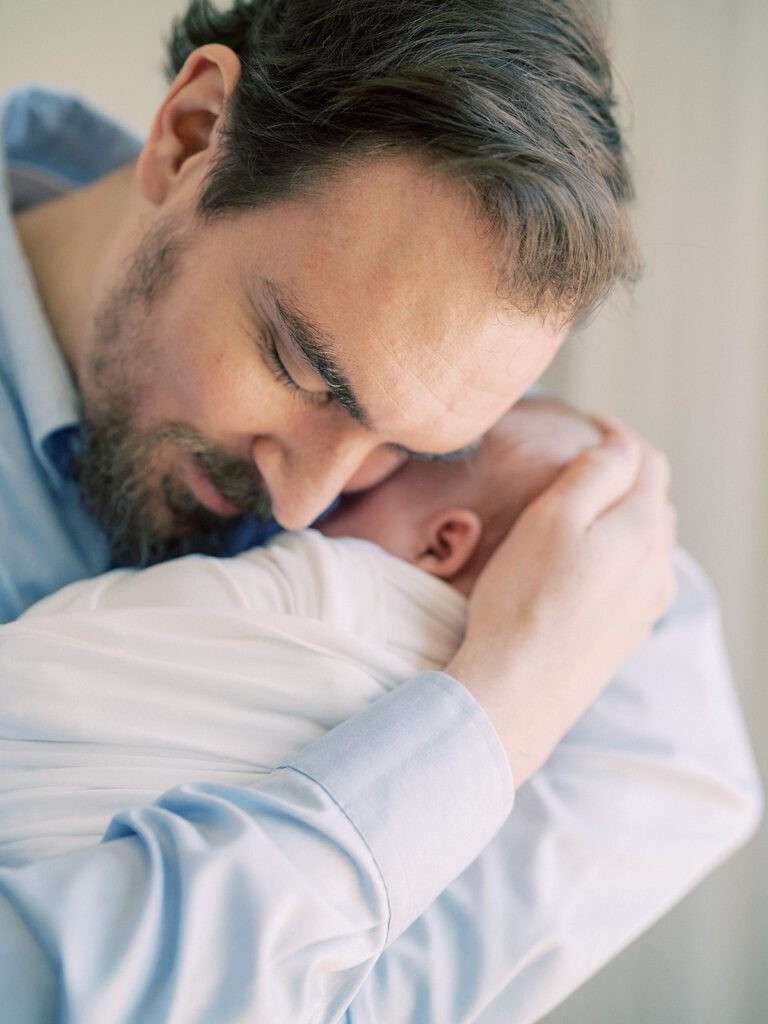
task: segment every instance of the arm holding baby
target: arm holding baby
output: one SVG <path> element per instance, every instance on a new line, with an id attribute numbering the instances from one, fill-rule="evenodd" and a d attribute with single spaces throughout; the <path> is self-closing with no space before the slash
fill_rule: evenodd
<path id="1" fill-rule="evenodd" d="M 472 595 L 466 641 L 446 670 L 464 683 L 485 708 L 504 743 L 518 787 L 541 765 L 558 741 L 603 689 L 621 662 L 646 639 L 652 626 L 669 607 L 675 594 L 672 554 L 675 538 L 675 514 L 667 499 L 669 472 L 665 457 L 622 430 L 610 426 L 599 444 L 582 452 L 545 493 L 526 509 L 487 567 Z"/>
<path id="2" fill-rule="evenodd" d="M 468 1007 L 496 1007 L 485 1020 L 516 1024 L 536 1019 L 659 914 L 754 825 L 754 784 L 708 592 L 685 564 L 685 602 L 650 630 L 670 602 L 674 527 L 663 459 L 620 428 L 593 424 L 552 403 L 537 402 L 513 409 L 466 465 L 407 465 L 385 484 L 346 502 L 322 532 L 361 535 L 399 509 L 396 532 L 377 530 L 368 539 L 407 546 L 391 550 L 469 596 L 469 628 L 447 669 L 411 678 L 262 779 L 246 787 L 193 783 L 115 817 L 102 845 L 13 871 L 0 869 L 0 907 L 8 949 L 25 950 L 25 971 L 35 967 L 40 985 L 20 975 L 7 978 L 6 991 L 41 1000 L 37 1019 L 46 1019 L 47 973 L 28 950 L 32 909 L 78 982 L 71 995 L 81 1015 L 119 1011 L 121 1021 L 152 1019 L 159 990 L 194 1021 L 227 1003 L 224 985 L 266 1019 L 313 1019 L 370 1022 L 419 1019 L 419 991 L 429 990 L 435 1020 L 463 1020 Z M 245 958 L 214 969 L 224 950 L 236 948 L 250 921 L 281 919 L 284 927 L 263 936 L 256 980 Z M 165 907 L 171 890 L 192 918 L 220 908 L 208 940 L 169 928 Z M 94 901 L 105 884 L 119 897 L 90 917 L 87 936 L 60 893 Z M 128 981 L 126 960 L 111 962 L 117 936 L 144 958 L 140 984 Z M 666 718 L 671 699 L 679 722 L 698 714 L 696 735 L 681 734 Z M 109 601 L 133 601 L 131 580 L 118 575 Z M 674 651 L 706 650 L 710 661 L 676 661 Z M 603 921 L 595 942 L 584 943 L 585 918 Z M 177 981 L 157 972 L 167 956 L 178 965 Z M 192 836 L 201 855 L 193 862 L 180 856 Z M 162 593 L 194 595 L 192 562 L 188 583 Z M 619 667 L 614 685 L 574 727 Z M 484 952 L 468 972 L 467 942 Z M 122 979 L 119 993 L 102 981 L 107 975 Z M 558 963 L 541 959 L 542 937 Z M 676 675 L 653 685 L 670 664 Z M 628 843 L 644 857 L 627 859 Z M 640 654 L 625 660 L 651 634 Z M 374 765 L 376 780 L 361 784 Z M 238 877 L 236 902 L 229 880 Z"/>

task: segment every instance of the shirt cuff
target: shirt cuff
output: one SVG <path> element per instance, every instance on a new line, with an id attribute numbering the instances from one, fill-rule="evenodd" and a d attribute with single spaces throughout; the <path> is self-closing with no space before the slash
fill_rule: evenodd
<path id="1" fill-rule="evenodd" d="M 461 684 L 442 672 L 429 671 L 409 680 L 321 738 L 284 766 L 302 773 L 323 787 L 348 817 L 368 847 L 380 871 L 391 907 L 387 943 L 400 934 L 486 847 L 513 808 L 514 790 L 509 763 L 498 735 L 481 706 Z"/>

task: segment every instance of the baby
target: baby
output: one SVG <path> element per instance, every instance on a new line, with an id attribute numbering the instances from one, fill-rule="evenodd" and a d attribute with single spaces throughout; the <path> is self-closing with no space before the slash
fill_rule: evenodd
<path id="1" fill-rule="evenodd" d="M 470 458 L 452 463 L 409 462 L 376 489 L 345 497 L 336 512 L 316 529 L 278 536 L 268 545 L 228 560 L 195 555 L 142 570 L 120 570 L 74 584 L 34 606 L 17 621 L 0 628 L 3 686 L 0 696 L 0 863 L 17 863 L 98 842 L 113 814 L 135 803 L 144 804 L 181 783 L 206 781 L 246 786 L 393 687 L 422 670 L 446 665 L 460 643 L 465 621 L 466 598 L 485 563 L 520 513 L 582 449 L 598 441 L 601 433 L 589 421 L 552 401 L 528 400 L 511 409 Z"/>
<path id="2" fill-rule="evenodd" d="M 322 843 L 326 804 L 315 785 L 297 785 L 298 820 L 273 792 L 260 804 L 269 818 L 262 833 L 246 809 L 272 769 L 424 668 L 445 665 L 461 642 L 470 592 L 483 564 L 517 515 L 569 460 L 599 436 L 591 424 L 551 403 L 529 402 L 512 409 L 471 458 L 454 464 L 408 463 L 376 489 L 346 498 L 320 529 L 280 536 L 267 546 L 228 560 L 192 556 L 139 571 L 122 570 L 72 585 L 0 630 L 0 867 L 17 865 L 79 848 L 90 866 L 101 863 L 102 890 L 69 872 L 79 856 L 52 864 L 50 877 L 66 884 L 52 912 L 70 918 L 95 897 L 112 909 L 109 851 L 93 851 L 117 812 L 109 839 L 122 836 L 142 866 L 137 882 L 116 879 L 116 906 L 126 917 L 127 941 L 117 956 L 167 959 L 164 951 L 181 926 L 231 942 L 235 964 L 260 955 L 259 887 L 248 881 L 250 851 L 268 877 L 273 856 L 290 873 L 298 821 L 306 820 L 318 856 L 326 845 L 338 866 L 347 842 L 336 824 Z M 492 1018 L 520 1022 L 538 1019 L 675 902 L 755 828 L 759 786 L 737 707 L 706 581 L 682 551 L 676 554 L 680 593 L 675 606 L 533 777 L 515 792 L 514 810 L 485 849 L 376 960 L 358 999 L 361 1019 L 457 1021 Z M 356 872 L 354 857 L 328 889 L 327 942 L 317 942 L 317 957 L 337 963 L 333 935 L 349 927 L 344 902 L 348 887 L 373 886 L 374 867 Z M 257 938 L 222 926 L 242 882 L 244 907 L 254 910 Z M 408 860 L 432 855 L 415 844 L 388 864 L 407 893 Z M 195 965 L 206 1000 L 211 982 L 205 943 Z M 451 784 L 434 796 L 441 813 L 453 814 Z M 187 857 L 176 867 L 173 851 L 180 829 L 188 838 Z M 300 908 L 307 861 L 297 856 L 294 874 Z M 277 920 L 290 952 L 296 913 Z M 470 755 L 460 767 L 474 780 L 478 767 Z M 398 760 L 395 746 L 365 754 Z M 195 815 L 176 817 L 192 796 Z M 311 971 L 295 983 L 313 986 L 318 975 Z M 392 781 L 393 786 L 412 784 L 412 772 Z M 199 983 L 182 970 L 178 985 Z M 323 905 L 313 885 L 313 914 Z M 294 826 L 281 830 L 282 812 Z M 427 991 L 434 1012 L 423 1011 Z"/>
<path id="3" fill-rule="evenodd" d="M 352 537 L 370 540 L 386 551 L 447 582 L 468 597 L 479 574 L 520 513 L 551 483 L 559 471 L 583 450 L 599 441 L 602 434 L 592 422 L 553 400 L 533 399 L 518 403 L 488 432 L 479 450 L 470 458 L 454 462 L 409 462 L 379 487 L 343 498 L 340 506 L 328 520 L 316 527 L 327 537 Z"/>

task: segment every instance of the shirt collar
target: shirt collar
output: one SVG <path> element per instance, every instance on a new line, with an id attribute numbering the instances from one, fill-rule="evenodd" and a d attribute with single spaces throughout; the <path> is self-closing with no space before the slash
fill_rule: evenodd
<path id="1" fill-rule="evenodd" d="M 14 226 L 13 215 L 21 209 L 90 183 L 138 156 L 141 145 L 136 137 L 74 97 L 33 87 L 10 94 L 0 113 L 0 188 L 3 192 L 0 211 L 0 363 L 5 367 L 25 417 L 29 434 L 38 457 L 55 487 L 71 476 L 73 447 L 80 438 L 78 397 L 75 386 L 41 304 L 34 279 Z"/>

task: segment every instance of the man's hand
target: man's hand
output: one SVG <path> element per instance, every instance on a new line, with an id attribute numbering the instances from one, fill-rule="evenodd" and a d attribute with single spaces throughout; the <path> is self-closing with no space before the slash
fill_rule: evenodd
<path id="1" fill-rule="evenodd" d="M 521 515 L 480 576 L 470 599 L 468 629 L 462 645 L 445 670 L 465 685 L 485 709 L 505 745 L 517 788 L 543 764 L 557 743 L 606 686 L 621 662 L 645 640 L 652 626 L 673 601 L 676 588 L 671 560 L 676 534 L 676 515 L 668 500 L 669 471 L 666 457 L 612 422 L 602 421 L 604 440 L 579 455 Z"/>

